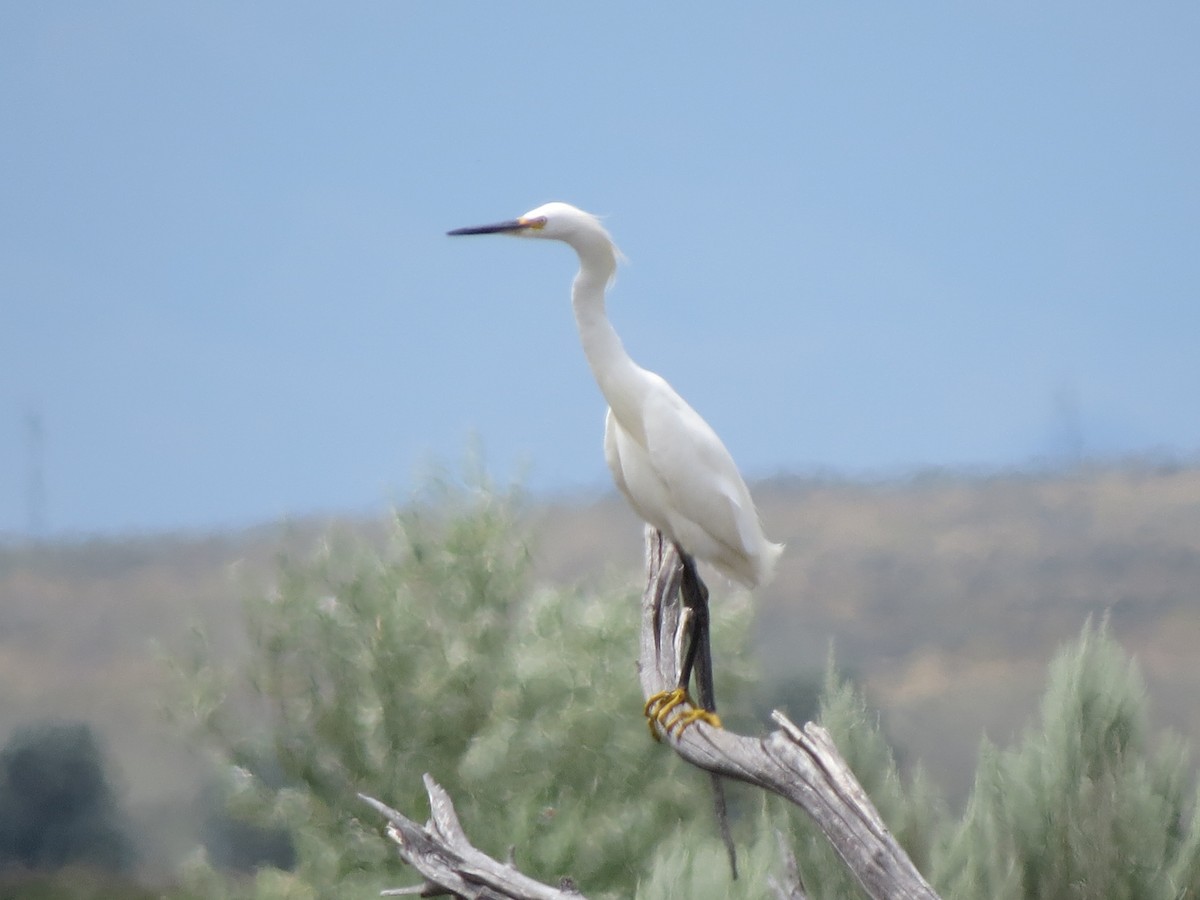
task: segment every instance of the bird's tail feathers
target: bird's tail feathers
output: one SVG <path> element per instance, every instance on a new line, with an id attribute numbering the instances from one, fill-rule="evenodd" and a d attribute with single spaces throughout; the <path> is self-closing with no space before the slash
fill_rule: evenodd
<path id="1" fill-rule="evenodd" d="M 757 587 L 764 587 L 773 580 L 777 563 L 785 548 L 785 544 L 765 542 L 763 552 L 759 557 L 756 575 Z"/>

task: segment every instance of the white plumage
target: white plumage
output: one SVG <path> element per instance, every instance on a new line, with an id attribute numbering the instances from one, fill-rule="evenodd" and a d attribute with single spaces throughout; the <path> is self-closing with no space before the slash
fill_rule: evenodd
<path id="1" fill-rule="evenodd" d="M 752 589 L 768 582 L 783 547 L 765 539 L 753 500 L 729 452 L 713 430 L 662 377 L 635 364 L 605 315 L 605 291 L 615 272 L 618 253 L 611 238 L 597 218 L 570 205 L 556 202 L 542 205 L 515 220 L 449 232 L 453 234 L 501 233 L 564 241 L 577 252 L 581 264 L 572 289 L 573 306 L 584 353 L 608 406 L 604 442 L 605 456 L 616 485 L 640 517 L 676 543 L 686 553 L 707 562 L 732 579 Z"/>

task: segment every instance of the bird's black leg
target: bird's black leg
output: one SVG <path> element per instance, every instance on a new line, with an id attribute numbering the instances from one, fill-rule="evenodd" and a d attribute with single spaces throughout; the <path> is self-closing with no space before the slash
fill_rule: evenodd
<path id="1" fill-rule="evenodd" d="M 709 711 L 716 709 L 712 666 L 708 591 L 698 574 L 694 560 L 691 556 L 680 551 L 683 570 L 680 586 L 682 604 L 692 612 L 689 638 L 680 672 L 679 687 L 686 691 L 694 668 L 696 676 L 698 699 L 702 708 Z"/>
<path id="2" fill-rule="evenodd" d="M 715 714 L 716 709 L 710 635 L 710 619 L 707 588 L 699 576 L 693 558 L 679 549 L 683 569 L 680 587 L 682 603 L 692 611 L 691 633 L 680 672 L 679 688 L 686 692 L 693 668 L 696 676 L 698 700 L 703 709 Z M 720 776 L 711 773 L 715 813 L 723 842 L 727 848 L 733 880 L 738 878 L 737 857 L 730 827 L 724 787 Z"/>
<path id="3" fill-rule="evenodd" d="M 688 612 L 685 638 L 676 689 L 653 694 L 646 702 L 645 713 L 649 720 L 651 733 L 657 739 L 656 724 L 667 732 L 680 734 L 695 722 L 702 721 L 713 727 L 722 727 L 715 710 L 715 697 L 711 651 L 708 591 L 698 574 L 694 559 L 676 544 L 675 548 L 680 561 L 679 599 Z M 695 671 L 699 703 L 692 700 L 687 688 Z"/>

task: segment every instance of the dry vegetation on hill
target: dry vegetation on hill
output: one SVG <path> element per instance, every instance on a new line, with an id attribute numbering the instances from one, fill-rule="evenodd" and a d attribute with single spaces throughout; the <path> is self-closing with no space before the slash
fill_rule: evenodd
<path id="1" fill-rule="evenodd" d="M 875 484 L 781 480 L 756 486 L 769 534 L 789 545 L 777 581 L 757 599 L 761 671 L 769 687 L 820 676 L 832 644 L 840 665 L 863 683 L 904 760 L 920 759 L 953 798 L 962 799 L 983 731 L 1003 744 L 1032 719 L 1050 655 L 1058 644 L 1077 635 L 1086 616 L 1110 615 L 1114 635 L 1137 657 L 1148 682 L 1156 722 L 1200 738 L 1200 656 L 1200 468 L 1128 467 L 1049 475 L 945 476 Z M 269 584 L 281 545 L 302 548 L 321 532 L 317 523 L 214 537 L 169 537 L 0 549 L 0 742 L 20 724 L 48 717 L 78 718 L 95 724 L 126 787 L 129 806 L 155 836 L 150 851 L 173 852 L 187 840 L 166 827 L 174 809 L 182 822 L 203 770 L 201 757 L 183 748 L 162 721 L 163 669 L 150 640 L 165 648 L 181 647 L 189 621 L 204 622 L 218 651 L 232 661 L 242 649 L 240 599 L 246 591 Z M 532 508 L 535 570 L 545 580 L 577 582 L 641 578 L 641 528 L 614 497 L 597 502 L 546 504 Z M 730 588 L 713 579 L 715 603 Z"/>

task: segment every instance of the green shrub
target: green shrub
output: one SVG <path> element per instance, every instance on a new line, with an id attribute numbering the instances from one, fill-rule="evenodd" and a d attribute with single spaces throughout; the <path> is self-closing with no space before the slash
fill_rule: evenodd
<path id="1" fill-rule="evenodd" d="M 73 865 L 53 871 L 8 870 L 0 874 L 0 900 L 115 900 L 196 900 L 195 896 L 180 889 L 159 887 L 152 888 L 138 882 L 133 875 L 84 866 Z"/>
<path id="2" fill-rule="evenodd" d="M 708 779 L 683 765 L 648 736 L 636 674 L 640 593 L 635 586 L 590 590 L 532 585 L 518 499 L 484 484 L 444 488 L 397 514 L 383 549 L 357 539 L 330 537 L 312 558 L 283 560 L 276 589 L 246 604 L 253 653 L 242 678 L 229 678 L 206 663 L 202 645 L 194 652 L 186 709 L 226 763 L 234 810 L 259 824 L 286 827 L 296 848 L 299 878 L 322 889 L 332 885 L 364 891 L 413 880 L 380 835 L 381 823 L 354 796 L 364 791 L 420 820 L 427 805 L 420 776 L 427 771 L 449 791 L 474 844 L 501 858 L 513 847 L 521 869 L 548 882 L 570 874 L 595 897 L 609 890 L 628 897 L 662 839 L 683 822 L 697 822 L 715 832 Z M 724 701 L 744 693 L 747 605 L 723 597 L 713 612 Z M 267 759 L 283 773 L 282 787 L 265 779 Z"/>
<path id="3" fill-rule="evenodd" d="M 1166 900 L 1200 896 L 1197 842 L 1196 806 L 1188 786 L 1187 758 L 1179 741 L 1166 737 L 1154 749 L 1147 720 L 1145 690 L 1136 668 L 1103 626 L 1086 626 L 1078 641 L 1060 651 L 1052 664 L 1038 729 L 1029 732 L 1018 747 L 1005 752 L 984 744 L 973 793 L 963 822 L 938 858 L 936 876 L 949 898 L 1101 898 L 1105 900 Z"/>
<path id="4" fill-rule="evenodd" d="M 48 722 L 28 726 L 15 732 L 0 752 L 0 869 L 54 870 L 73 864 L 116 872 L 128 871 L 133 861 L 133 846 L 127 835 L 125 820 L 105 767 L 102 753 L 89 725 L 77 722 Z"/>

